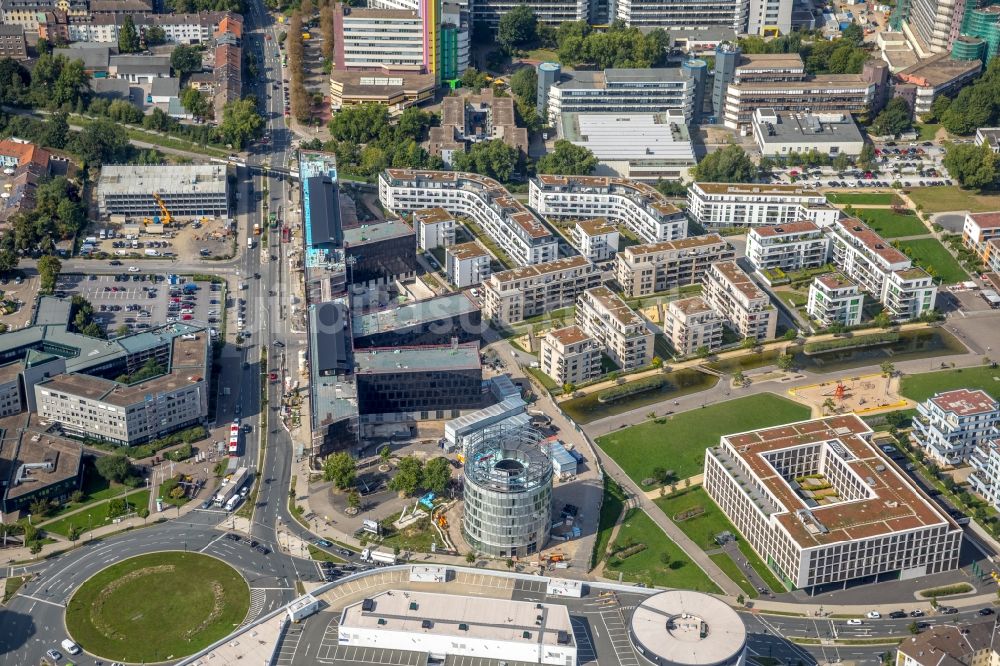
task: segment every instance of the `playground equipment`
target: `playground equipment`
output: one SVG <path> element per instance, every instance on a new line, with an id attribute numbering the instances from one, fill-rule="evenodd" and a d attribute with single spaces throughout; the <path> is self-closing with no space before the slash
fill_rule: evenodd
<path id="1" fill-rule="evenodd" d="M 843 384 L 842 380 L 838 380 L 838 382 L 833 392 L 831 393 L 823 393 L 824 397 L 833 396 L 838 402 L 843 402 L 847 396 L 847 387 Z"/>

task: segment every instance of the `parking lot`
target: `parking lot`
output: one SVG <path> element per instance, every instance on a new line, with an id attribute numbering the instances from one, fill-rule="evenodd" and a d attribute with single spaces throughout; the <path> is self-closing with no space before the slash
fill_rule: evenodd
<path id="1" fill-rule="evenodd" d="M 10 308 L 10 314 L 0 314 L 0 322 L 6 325 L 10 331 L 25 327 L 30 320 L 39 286 L 39 279 L 36 273 L 23 277 L 19 276 L 12 278 L 5 277 L 0 287 L 4 309 Z"/>
<path id="2" fill-rule="evenodd" d="M 61 275 L 57 284 L 57 292 L 67 297 L 78 294 L 87 299 L 94 307 L 94 318 L 111 337 L 123 326 L 134 332 L 177 321 L 188 321 L 207 324 L 217 329 L 225 313 L 225 297 L 223 285 L 204 282 L 192 283 L 179 275 L 176 284 L 171 284 L 166 274 L 146 274 L 141 271 L 128 272 L 131 267 L 123 267 L 123 274 L 105 276 L 74 274 Z"/>

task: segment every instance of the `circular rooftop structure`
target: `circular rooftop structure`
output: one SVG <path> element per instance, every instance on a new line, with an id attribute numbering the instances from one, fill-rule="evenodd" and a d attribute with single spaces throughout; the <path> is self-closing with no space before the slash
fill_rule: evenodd
<path id="1" fill-rule="evenodd" d="M 745 659 L 747 632 L 740 616 L 724 602 L 703 593 L 683 590 L 671 590 L 650 596 L 637 607 L 633 614 L 629 628 L 629 635 L 636 650 L 656 666 L 741 666 Z"/>

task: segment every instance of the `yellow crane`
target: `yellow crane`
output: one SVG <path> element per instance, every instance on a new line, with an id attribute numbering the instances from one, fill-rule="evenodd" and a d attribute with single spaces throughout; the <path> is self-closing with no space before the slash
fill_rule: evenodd
<path id="1" fill-rule="evenodd" d="M 164 201 L 156 191 L 151 194 L 154 198 L 161 211 L 161 222 L 164 227 L 168 226 L 172 223 L 173 219 Z"/>

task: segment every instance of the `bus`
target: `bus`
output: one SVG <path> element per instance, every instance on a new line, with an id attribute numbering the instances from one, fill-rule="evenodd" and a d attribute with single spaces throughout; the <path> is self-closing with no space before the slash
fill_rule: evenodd
<path id="1" fill-rule="evenodd" d="M 231 425 L 228 446 L 228 451 L 229 457 L 234 458 L 239 457 L 239 440 L 240 426 L 238 422 L 233 422 Z"/>

